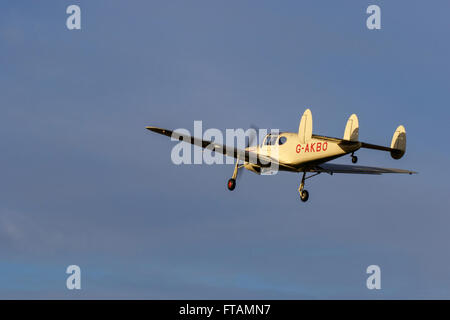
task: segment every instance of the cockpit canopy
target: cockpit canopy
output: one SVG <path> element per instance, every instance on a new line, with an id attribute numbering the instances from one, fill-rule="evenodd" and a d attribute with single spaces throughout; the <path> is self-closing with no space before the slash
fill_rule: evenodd
<path id="1" fill-rule="evenodd" d="M 280 134 L 267 134 L 263 141 L 262 145 L 269 146 L 277 145 L 281 145 L 285 143 L 287 140 L 288 139 L 284 136 Z"/>

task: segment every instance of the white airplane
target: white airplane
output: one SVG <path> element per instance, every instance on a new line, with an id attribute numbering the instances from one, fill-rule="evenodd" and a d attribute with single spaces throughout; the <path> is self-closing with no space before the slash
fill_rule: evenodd
<path id="1" fill-rule="evenodd" d="M 353 113 L 348 119 L 342 139 L 312 134 L 312 113 L 308 108 L 302 116 L 297 133 L 293 132 L 282 132 L 278 134 L 267 134 L 260 146 L 248 146 L 243 150 L 222 145 L 209 141 L 157 127 L 146 127 L 148 130 L 205 148 L 237 159 L 232 176 L 228 181 L 227 186 L 230 191 L 235 189 L 238 170 L 244 168 L 258 174 L 264 173 L 275 165 L 279 170 L 303 173 L 302 179 L 298 190 L 302 201 L 306 202 L 309 197 L 308 191 L 304 189 L 305 180 L 322 173 L 327 173 L 331 175 L 335 173 L 369 174 L 398 173 L 412 174 L 417 172 L 400 169 L 326 163 L 329 161 L 351 153 L 352 163 L 356 163 L 358 158 L 353 154 L 361 148 L 365 148 L 386 151 L 390 152 L 392 158 L 399 159 L 406 153 L 406 130 L 401 124 L 394 133 L 390 147 L 381 146 L 358 141 L 359 125 L 357 116 Z M 307 173 L 313 173 L 307 177 Z"/>

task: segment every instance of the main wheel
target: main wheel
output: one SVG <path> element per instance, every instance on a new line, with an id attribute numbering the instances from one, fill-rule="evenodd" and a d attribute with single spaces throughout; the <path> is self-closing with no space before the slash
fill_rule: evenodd
<path id="1" fill-rule="evenodd" d="M 306 202 L 309 198 L 309 192 L 307 190 L 303 190 L 300 194 L 300 197 L 303 202 Z"/>
<path id="2" fill-rule="evenodd" d="M 352 163 L 356 164 L 358 160 L 358 157 L 356 156 L 352 156 Z"/>
<path id="3" fill-rule="evenodd" d="M 231 178 L 231 179 L 228 180 L 227 186 L 230 191 L 233 191 L 235 188 L 236 184 L 236 180 Z"/>

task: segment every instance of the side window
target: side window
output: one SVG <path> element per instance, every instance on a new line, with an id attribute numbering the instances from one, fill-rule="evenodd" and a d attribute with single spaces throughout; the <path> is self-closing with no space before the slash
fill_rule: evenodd
<path id="1" fill-rule="evenodd" d="M 279 138 L 279 143 L 278 141 L 279 145 L 280 145 L 284 144 L 287 140 L 287 138 L 283 136 Z"/>
<path id="2" fill-rule="evenodd" d="M 271 145 L 276 145 L 277 144 L 278 136 L 276 135 L 274 136 L 272 136 L 271 141 Z"/>
<path id="3" fill-rule="evenodd" d="M 264 142 L 264 145 L 270 145 L 271 140 L 271 136 L 269 135 L 267 135 Z"/>

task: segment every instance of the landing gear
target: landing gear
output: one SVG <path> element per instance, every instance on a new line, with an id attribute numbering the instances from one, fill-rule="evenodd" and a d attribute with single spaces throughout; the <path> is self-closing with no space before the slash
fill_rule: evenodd
<path id="1" fill-rule="evenodd" d="M 300 192 L 300 197 L 303 202 L 306 202 L 309 198 L 309 192 L 306 190 L 304 190 Z"/>
<path id="2" fill-rule="evenodd" d="M 232 178 L 228 180 L 227 186 L 230 191 L 233 191 L 235 188 L 236 184 L 236 180 Z"/>
<path id="3" fill-rule="evenodd" d="M 356 156 L 352 153 L 351 159 L 352 163 L 356 164 L 358 160 L 358 157 Z"/>
<path id="4" fill-rule="evenodd" d="M 301 183 L 298 190 L 300 195 L 300 199 L 304 202 L 306 202 L 309 198 L 309 192 L 306 190 L 304 190 L 304 186 L 306 178 L 306 172 L 304 172 L 303 175 Z"/>
<path id="5" fill-rule="evenodd" d="M 321 173 L 319 172 L 318 172 L 307 177 L 306 176 L 306 171 L 304 171 L 303 174 L 302 178 L 301 183 L 298 190 L 300 195 L 300 199 L 304 202 L 308 201 L 309 197 L 309 193 L 308 191 L 304 189 L 305 181 L 305 180 L 313 177 Z"/>
<path id="6" fill-rule="evenodd" d="M 232 178 L 228 180 L 227 186 L 230 191 L 233 191 L 235 189 L 236 185 L 236 181 L 239 165 L 238 167 L 239 161 L 239 159 L 236 159 L 236 164 L 233 173 Z"/>

